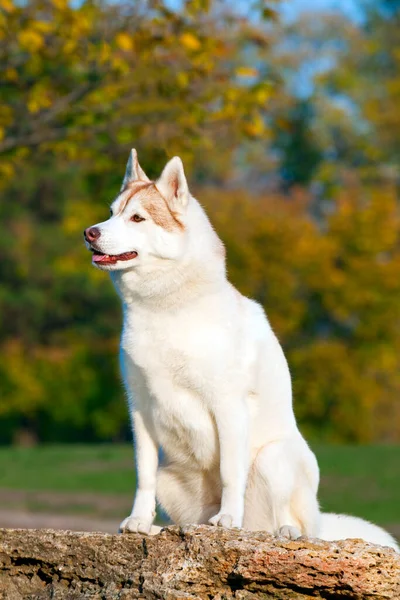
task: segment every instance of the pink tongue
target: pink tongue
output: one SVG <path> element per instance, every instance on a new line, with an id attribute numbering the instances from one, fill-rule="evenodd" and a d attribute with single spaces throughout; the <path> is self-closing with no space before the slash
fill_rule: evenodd
<path id="1" fill-rule="evenodd" d="M 129 260 L 134 258 L 138 255 L 136 251 L 132 251 L 124 253 L 119 255 L 115 255 L 99 254 L 93 253 L 92 258 L 93 262 L 96 262 L 108 264 L 114 264 L 118 261 Z"/>
<path id="2" fill-rule="evenodd" d="M 102 254 L 93 254 L 92 258 L 93 262 L 109 262 L 110 256 Z"/>

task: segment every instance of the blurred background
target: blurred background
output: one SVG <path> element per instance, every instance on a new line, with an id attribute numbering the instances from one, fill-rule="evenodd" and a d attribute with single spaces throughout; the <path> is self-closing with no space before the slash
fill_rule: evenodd
<path id="1" fill-rule="evenodd" d="M 301 429 L 318 455 L 322 472 L 321 507 L 369 518 L 400 535 L 400 2 L 396 0 L 300 0 L 267 2 L 244 0 L 139 0 L 130 2 L 86 0 L 0 0 L 0 526 L 48 526 L 113 531 L 129 512 L 135 485 L 129 420 L 118 368 L 118 345 L 121 322 L 120 304 L 107 275 L 93 269 L 81 235 L 84 227 L 107 218 L 109 205 L 118 192 L 131 146 L 137 148 L 143 169 L 156 178 L 167 159 L 178 153 L 183 158 L 191 188 L 207 210 L 227 248 L 229 277 L 242 293 L 261 301 L 284 347 L 292 371 L 295 408 Z"/>

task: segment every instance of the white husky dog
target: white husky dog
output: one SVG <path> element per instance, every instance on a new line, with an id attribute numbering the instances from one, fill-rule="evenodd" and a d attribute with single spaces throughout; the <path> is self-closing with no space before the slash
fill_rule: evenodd
<path id="1" fill-rule="evenodd" d="M 129 399 L 135 440 L 137 468 L 137 489 L 131 515 L 122 522 L 121 531 L 151 533 L 157 501 L 176 524 L 200 523 L 265 531 L 293 538 L 303 535 L 333 539 L 360 537 L 372 542 L 397 548 L 394 539 L 382 529 L 359 519 L 336 515 L 321 515 L 317 499 L 319 472 L 316 459 L 297 427 L 292 406 L 291 379 L 283 351 L 260 305 L 240 294 L 226 279 L 224 248 L 200 204 L 190 195 L 181 160 L 177 157 L 170 160 L 156 182 L 150 181 L 138 163 L 136 151 L 132 150 L 120 194 L 113 202 L 109 219 L 85 230 L 85 238 L 95 266 L 110 273 L 123 304 L 124 320 L 121 343 L 122 371 Z M 159 448 L 163 451 L 163 462 L 159 467 Z"/>

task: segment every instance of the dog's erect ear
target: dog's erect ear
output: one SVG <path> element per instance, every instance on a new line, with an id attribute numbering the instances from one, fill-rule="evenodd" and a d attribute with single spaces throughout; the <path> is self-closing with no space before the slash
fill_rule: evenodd
<path id="1" fill-rule="evenodd" d="M 186 208 L 189 198 L 189 191 L 187 181 L 185 175 L 182 161 L 179 157 L 175 156 L 167 163 L 160 177 L 156 182 L 156 186 L 162 195 L 168 203 L 173 211 L 182 212 Z"/>
<path id="2" fill-rule="evenodd" d="M 126 168 L 126 170 L 121 189 L 121 192 L 128 183 L 139 180 L 146 182 L 150 182 L 150 180 L 145 173 L 139 164 L 136 150 L 132 149 L 130 153 Z"/>

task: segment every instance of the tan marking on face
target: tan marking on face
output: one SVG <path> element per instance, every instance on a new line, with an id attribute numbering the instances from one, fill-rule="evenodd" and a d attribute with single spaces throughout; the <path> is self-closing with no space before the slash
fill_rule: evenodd
<path id="1" fill-rule="evenodd" d="M 184 226 L 170 208 L 168 204 L 158 190 L 153 182 L 136 182 L 128 184 L 122 193 L 125 193 L 131 190 L 133 192 L 128 194 L 121 205 L 118 212 L 121 213 L 127 208 L 132 199 L 138 200 L 143 208 L 150 216 L 154 223 L 168 231 L 184 230 Z"/>
<path id="2" fill-rule="evenodd" d="M 119 205 L 118 213 L 116 214 L 121 214 L 135 194 L 137 194 L 139 191 L 149 187 L 153 184 L 152 183 L 140 181 L 134 181 L 136 182 L 131 182 L 126 185 L 120 194 L 125 196 L 123 201 Z"/>

